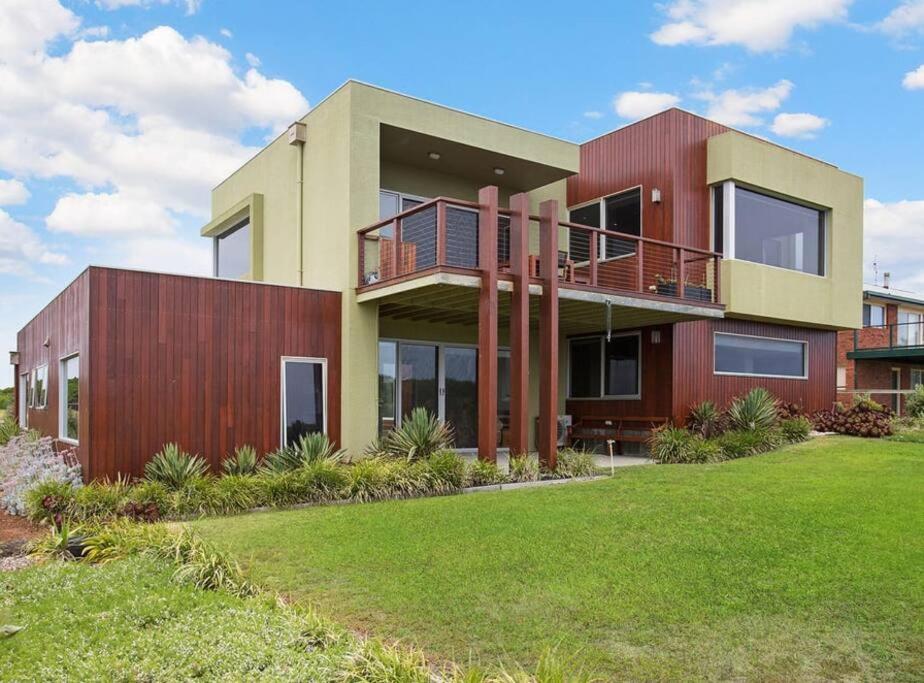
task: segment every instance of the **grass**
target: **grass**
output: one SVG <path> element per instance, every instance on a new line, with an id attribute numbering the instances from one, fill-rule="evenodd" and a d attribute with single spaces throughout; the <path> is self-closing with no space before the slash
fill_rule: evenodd
<path id="1" fill-rule="evenodd" d="M 768 455 L 714 465 L 626 468 L 613 479 L 594 483 L 466 496 L 273 512 L 196 522 L 199 531 L 234 552 L 259 583 L 315 604 L 335 621 L 385 638 L 411 641 L 435 657 L 489 664 L 514 661 L 532 665 L 546 646 L 579 653 L 587 670 L 606 679 L 915 679 L 924 668 L 924 539 L 924 445 L 827 436 Z"/>
<path id="2" fill-rule="evenodd" d="M 100 565 L 57 563 L 0 575 L 0 623 L 25 627 L 10 638 L 0 639 L 0 681 L 130 680 L 134 681 L 215 680 L 258 680 L 263 681 L 328 680 L 331 667 L 343 654 L 336 648 L 312 651 L 305 638 L 306 626 L 294 611 L 281 609 L 268 600 L 255 598 L 242 600 L 225 593 L 200 590 L 171 580 L 173 570 L 164 563 L 150 559 L 136 558 Z"/>

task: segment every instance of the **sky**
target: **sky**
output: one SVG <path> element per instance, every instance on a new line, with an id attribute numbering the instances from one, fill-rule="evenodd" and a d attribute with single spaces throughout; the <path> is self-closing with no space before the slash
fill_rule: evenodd
<path id="1" fill-rule="evenodd" d="M 210 275 L 210 245 L 198 232 L 209 219 L 210 189 L 288 125 L 348 79 L 352 78 L 580 143 L 670 106 L 678 106 L 826 160 L 866 179 L 864 279 L 872 284 L 890 270 L 894 287 L 924 293 L 924 0 L 691 0 L 584 2 L 356 2 L 188 0 L 0 0 L 0 345 L 14 350 L 16 331 L 90 263 Z"/>

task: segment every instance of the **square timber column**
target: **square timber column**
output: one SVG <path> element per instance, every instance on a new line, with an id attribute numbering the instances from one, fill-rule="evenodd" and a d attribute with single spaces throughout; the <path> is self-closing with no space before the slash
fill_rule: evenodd
<path id="1" fill-rule="evenodd" d="M 496 462 L 498 430 L 497 420 L 498 328 L 498 289 L 497 238 L 498 216 L 498 189 L 495 185 L 479 189 L 478 260 L 481 276 L 481 287 L 479 292 L 478 353 L 478 457 L 484 461 Z"/>
<path id="2" fill-rule="evenodd" d="M 540 463 L 553 470 L 557 461 L 558 369 L 559 304 L 558 299 L 558 201 L 548 200 L 540 204 L 540 277 L 542 284 L 542 294 L 540 302 L 539 321 L 540 380 L 539 385 L 539 424 L 538 447 Z"/>
<path id="3" fill-rule="evenodd" d="M 513 288 L 511 298 L 510 326 L 511 396 L 510 432 L 511 437 L 510 450 L 512 454 L 528 453 L 529 331 L 529 274 L 528 269 L 529 247 L 529 201 L 527 193 L 520 193 L 510 197 L 510 237 L 509 241 L 510 269 L 513 280 Z"/>

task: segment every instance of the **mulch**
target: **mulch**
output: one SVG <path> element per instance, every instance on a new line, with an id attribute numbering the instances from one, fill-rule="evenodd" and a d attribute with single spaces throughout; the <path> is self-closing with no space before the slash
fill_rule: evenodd
<path id="1" fill-rule="evenodd" d="M 9 545 L 14 546 L 20 546 L 25 542 L 29 541 L 41 535 L 43 529 L 24 518 L 10 515 L 3 511 L 0 511 L 0 556 L 4 555 L 3 548 Z"/>

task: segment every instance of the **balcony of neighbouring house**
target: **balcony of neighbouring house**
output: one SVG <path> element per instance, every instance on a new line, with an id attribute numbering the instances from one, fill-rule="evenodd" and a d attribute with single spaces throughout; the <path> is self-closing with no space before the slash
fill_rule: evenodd
<path id="1" fill-rule="evenodd" d="M 924 316 L 913 314 L 913 320 L 868 327 L 854 331 L 852 350 L 848 351 L 847 358 L 855 360 L 892 360 L 898 362 L 924 362 Z"/>
<path id="2" fill-rule="evenodd" d="M 554 223 L 558 248 L 556 268 L 561 298 L 631 307 L 636 305 L 670 313 L 720 317 L 720 254 L 677 244 L 559 220 Z M 361 300 L 379 298 L 386 293 L 405 292 L 440 284 L 480 288 L 482 271 L 479 224 L 485 208 L 474 202 L 438 197 L 358 231 L 358 290 Z M 511 288 L 511 223 L 515 213 L 509 209 L 496 208 L 497 219 L 495 261 L 491 265 L 497 272 L 499 290 Z M 539 247 L 540 217 L 527 214 L 519 219 L 528 229 L 528 277 L 533 295 L 541 292 Z"/>

